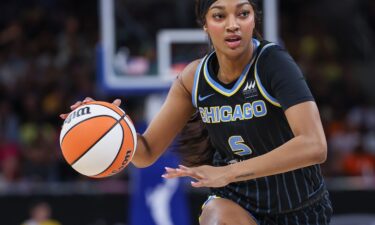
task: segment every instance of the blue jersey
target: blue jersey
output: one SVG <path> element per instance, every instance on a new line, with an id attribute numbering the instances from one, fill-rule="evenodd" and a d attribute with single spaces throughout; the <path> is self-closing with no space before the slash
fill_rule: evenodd
<path id="1" fill-rule="evenodd" d="M 196 71 L 192 93 L 193 104 L 199 112 L 202 120 L 205 124 L 211 141 L 215 151 L 212 163 L 215 166 L 221 166 L 259 156 L 267 153 L 278 147 L 294 137 L 284 113 L 287 108 L 306 101 L 314 101 L 313 97 L 300 70 L 288 53 L 279 46 L 268 42 L 259 42 L 253 38 L 254 52 L 253 57 L 238 79 L 229 84 L 225 84 L 219 81 L 217 77 L 219 67 L 215 51 L 211 53 L 202 59 Z M 221 188 L 212 188 L 213 194 L 233 200 L 249 211 L 257 213 L 279 213 L 291 211 L 301 208 L 305 204 L 323 193 L 326 189 L 321 173 L 319 164 L 281 174 L 233 183 Z"/>

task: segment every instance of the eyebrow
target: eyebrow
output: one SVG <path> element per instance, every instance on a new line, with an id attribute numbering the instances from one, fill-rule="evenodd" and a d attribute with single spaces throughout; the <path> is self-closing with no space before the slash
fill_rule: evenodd
<path id="1" fill-rule="evenodd" d="M 250 3 L 248 2 L 242 2 L 244 3 L 240 3 L 236 5 L 236 8 L 239 8 L 243 6 L 244 5 L 248 5 L 246 4 L 250 5 Z M 211 9 L 215 9 L 213 8 L 221 9 L 221 10 L 225 9 L 225 7 L 220 5 L 215 6 L 215 5 L 209 8 Z"/>

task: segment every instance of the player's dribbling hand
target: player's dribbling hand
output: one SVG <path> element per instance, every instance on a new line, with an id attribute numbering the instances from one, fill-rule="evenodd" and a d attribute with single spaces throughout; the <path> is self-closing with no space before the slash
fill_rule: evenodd
<path id="1" fill-rule="evenodd" d="M 230 175 L 230 171 L 225 167 L 215 167 L 206 165 L 202 166 L 194 167 L 186 167 L 181 165 L 177 168 L 173 168 L 165 167 L 165 173 L 161 176 L 167 179 L 182 177 L 190 177 L 196 180 L 191 182 L 193 187 L 221 187 L 225 186 L 231 182 Z"/>
<path id="2" fill-rule="evenodd" d="M 70 108 L 72 111 L 76 109 L 77 108 L 82 105 L 90 102 L 95 101 L 95 100 L 90 97 L 86 97 L 83 101 L 78 101 L 72 105 L 71 104 Z M 115 106 L 120 106 L 121 102 L 121 100 L 119 99 L 115 99 L 112 104 L 117 105 Z M 69 114 L 70 113 L 66 113 L 64 114 L 60 114 L 60 118 L 62 119 L 66 119 Z"/>

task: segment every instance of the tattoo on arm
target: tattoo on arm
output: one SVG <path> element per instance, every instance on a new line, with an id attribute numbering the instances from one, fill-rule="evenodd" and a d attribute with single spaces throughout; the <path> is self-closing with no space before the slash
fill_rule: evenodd
<path id="1" fill-rule="evenodd" d="M 243 174 L 242 174 L 235 177 L 235 179 L 239 179 L 248 178 L 255 175 L 255 173 L 251 172 Z"/>

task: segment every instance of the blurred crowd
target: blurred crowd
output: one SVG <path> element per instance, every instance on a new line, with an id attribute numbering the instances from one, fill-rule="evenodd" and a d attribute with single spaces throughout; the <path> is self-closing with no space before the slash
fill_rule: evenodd
<path id="1" fill-rule="evenodd" d="M 54 181 L 70 179 L 77 176 L 62 160 L 58 141 L 59 133 L 62 122 L 57 115 L 69 110 L 69 104 L 86 96 L 95 96 L 95 46 L 98 41 L 96 8 L 72 2 L 61 4 L 57 1 L 42 1 L 22 3 L 22 7 L 16 2 L 11 3 L 6 1 L 1 3 L 0 30 L 0 172 L 0 188 L 9 183 L 26 180 L 39 181 Z"/>
<path id="2" fill-rule="evenodd" d="M 328 160 L 323 166 L 325 175 L 330 177 L 341 176 L 362 176 L 375 178 L 375 93 L 372 86 L 375 82 L 373 75 L 375 56 L 374 52 L 375 46 L 375 25 L 372 19 L 375 14 L 375 5 L 373 1 L 347 1 L 309 1 L 293 4 L 296 8 L 291 10 L 281 29 L 282 36 L 286 46 L 303 71 L 319 107 L 328 143 Z"/>
<path id="3" fill-rule="evenodd" d="M 68 181 L 85 179 L 69 168 L 62 157 L 58 140 L 62 122 L 58 114 L 68 111 L 71 104 L 89 95 L 102 100 L 109 100 L 113 98 L 99 89 L 96 80 L 96 48 L 99 41 L 98 5 L 90 1 L 35 1 L 22 2 L 22 8 L 18 1 L 1 1 L 0 7 L 0 190 L 10 184 L 27 181 Z M 372 0 L 318 1 L 303 1 L 281 1 L 281 14 L 280 41 L 297 61 L 306 77 L 318 104 L 328 140 L 329 152 L 328 161 L 323 165 L 324 173 L 328 177 L 343 176 L 375 176 L 375 94 L 372 88 L 375 78 L 371 76 L 373 72 L 375 38 L 375 4 Z M 131 46 L 130 51 L 138 51 L 137 55 L 150 62 L 156 45 L 151 37 L 161 28 L 196 27 L 193 12 L 192 0 L 166 1 L 129 1 L 122 4 L 132 4 L 132 11 L 122 14 L 126 29 L 119 28 L 124 37 L 117 40 L 117 44 Z M 133 97 L 126 100 L 140 103 L 133 110 L 131 103 L 129 111 L 138 111 L 137 115 L 130 115 L 137 121 L 143 120 L 138 108 L 142 106 L 145 96 Z M 156 15 L 156 9 L 173 12 L 180 12 L 169 17 Z M 156 20 L 151 24 L 142 24 L 150 18 L 141 15 L 155 16 Z M 119 175 L 114 179 L 126 179 L 125 175 Z M 137 25 L 130 26 L 128 21 L 136 21 Z M 329 4 L 341 4 L 334 7 Z M 179 15 L 176 20 L 170 18 Z"/>

